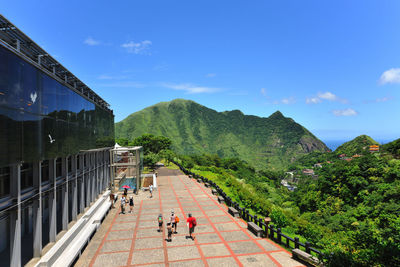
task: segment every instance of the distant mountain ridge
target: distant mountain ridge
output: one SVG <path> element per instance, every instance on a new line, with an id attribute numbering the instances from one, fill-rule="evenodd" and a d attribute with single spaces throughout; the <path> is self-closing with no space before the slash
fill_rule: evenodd
<path id="1" fill-rule="evenodd" d="M 369 153 L 369 147 L 372 145 L 378 145 L 380 144 L 369 136 L 365 135 L 360 135 L 352 140 L 344 143 L 338 147 L 335 151 L 337 153 L 344 153 L 349 155 L 358 154 L 362 154 Z"/>
<path id="2" fill-rule="evenodd" d="M 131 140 L 145 133 L 169 137 L 173 142 L 173 147 L 176 152 L 184 154 L 203 153 L 215 153 L 222 157 L 239 157 L 257 168 L 267 168 L 281 169 L 300 156 L 313 151 L 319 151 L 324 152 L 329 150 L 326 145 L 305 128 L 290 118 L 284 117 L 282 113 L 277 111 L 267 118 L 250 115 L 244 115 L 241 111 L 237 110 L 218 112 L 201 105 L 193 101 L 181 99 L 176 99 L 169 102 L 162 102 L 134 113 L 115 125 L 115 138 L 126 138 Z"/>

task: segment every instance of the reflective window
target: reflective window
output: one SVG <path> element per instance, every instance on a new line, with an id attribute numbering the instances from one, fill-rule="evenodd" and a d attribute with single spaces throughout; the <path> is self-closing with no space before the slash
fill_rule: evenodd
<path id="1" fill-rule="evenodd" d="M 0 168 L 0 198 L 1 198 L 10 194 L 10 168 L 8 167 L 2 167 L 4 168 Z"/>
<path id="2" fill-rule="evenodd" d="M 46 160 L 42 162 L 41 167 L 42 182 L 48 181 L 49 179 L 49 162 L 50 161 Z"/>
<path id="3" fill-rule="evenodd" d="M 0 105 L 0 152 L 0 166 L 5 166 L 22 160 L 22 120 L 23 112 L 20 111 L 2 107 Z"/>
<path id="4" fill-rule="evenodd" d="M 71 173 L 72 171 L 72 157 L 71 156 L 67 158 L 68 173 Z"/>
<path id="5" fill-rule="evenodd" d="M 61 177 L 62 175 L 62 160 L 61 158 L 57 158 L 56 163 L 56 178 Z"/>
<path id="6" fill-rule="evenodd" d="M 30 162 L 43 158 L 43 144 L 42 140 L 43 132 L 43 120 L 42 116 L 25 112 L 23 114 L 23 122 L 22 120 L 23 128 L 23 161 Z"/>
<path id="7" fill-rule="evenodd" d="M 28 188 L 33 186 L 33 167 L 32 163 L 23 163 L 21 167 L 21 190 Z"/>
<path id="8" fill-rule="evenodd" d="M 101 108 L 36 68 L 5 48 L 0 46 L 0 152 L 0 167 L 22 161 L 29 162 L 71 155 L 83 150 L 112 146 L 114 139 L 114 121 L 112 113 Z"/>
<path id="9" fill-rule="evenodd" d="M 43 79 L 42 85 L 43 83 L 42 92 L 41 113 L 44 115 L 48 115 L 54 118 L 56 118 L 57 112 L 57 104 L 56 91 L 57 81 L 51 78 L 44 74 L 42 74 L 42 81 Z"/>

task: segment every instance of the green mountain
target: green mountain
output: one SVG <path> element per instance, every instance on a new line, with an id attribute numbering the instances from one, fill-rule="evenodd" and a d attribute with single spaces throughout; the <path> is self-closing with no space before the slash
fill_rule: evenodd
<path id="1" fill-rule="evenodd" d="M 177 153 L 186 154 L 202 153 L 217 154 L 221 157 L 239 157 L 259 169 L 268 167 L 278 169 L 283 168 L 300 156 L 312 151 L 328 151 L 326 145 L 305 128 L 290 118 L 284 117 L 281 112 L 277 111 L 267 118 L 245 115 L 239 110 L 220 112 L 213 110 L 192 101 L 179 99 L 168 102 L 162 102 L 134 113 L 115 125 L 115 138 L 124 138 L 131 140 L 145 133 L 165 136 L 171 139 L 173 143 L 173 148 Z"/>
<path id="2" fill-rule="evenodd" d="M 355 154 L 364 154 L 369 153 L 369 146 L 372 145 L 379 145 L 379 143 L 374 140 L 370 137 L 366 135 L 361 135 L 357 137 L 350 141 L 346 142 L 337 148 L 335 151 L 336 154 L 341 154 L 343 153 L 349 156 L 351 156 Z"/>
<path id="3" fill-rule="evenodd" d="M 400 156 L 400 138 L 384 145 L 383 146 L 384 151 L 386 151 L 398 157 Z"/>

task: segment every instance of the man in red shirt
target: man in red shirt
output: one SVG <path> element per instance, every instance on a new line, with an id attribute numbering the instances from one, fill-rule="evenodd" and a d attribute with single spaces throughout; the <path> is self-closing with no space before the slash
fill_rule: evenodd
<path id="1" fill-rule="evenodd" d="M 192 240 L 194 240 L 194 236 L 193 238 L 192 234 L 194 231 L 194 229 L 197 224 L 196 219 L 193 217 L 192 216 L 190 212 L 188 215 L 187 222 L 187 223 L 189 230 L 189 235 Z"/>

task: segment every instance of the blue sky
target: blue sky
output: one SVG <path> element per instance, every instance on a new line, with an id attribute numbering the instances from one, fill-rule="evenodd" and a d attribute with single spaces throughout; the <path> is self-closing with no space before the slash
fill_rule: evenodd
<path id="1" fill-rule="evenodd" d="M 266 117 L 277 110 L 303 125 L 323 140 L 348 140 L 362 134 L 367 134 L 378 140 L 391 140 L 400 138 L 400 1 L 369 1 L 365 0 L 353 1 L 224 1 L 66 1 L 62 4 L 58 1 L 3 1 L 0 12 L 106 100 L 114 110 L 116 122 L 141 109 L 159 102 L 180 98 L 190 99 L 218 111 L 238 109 L 245 114 Z"/>

